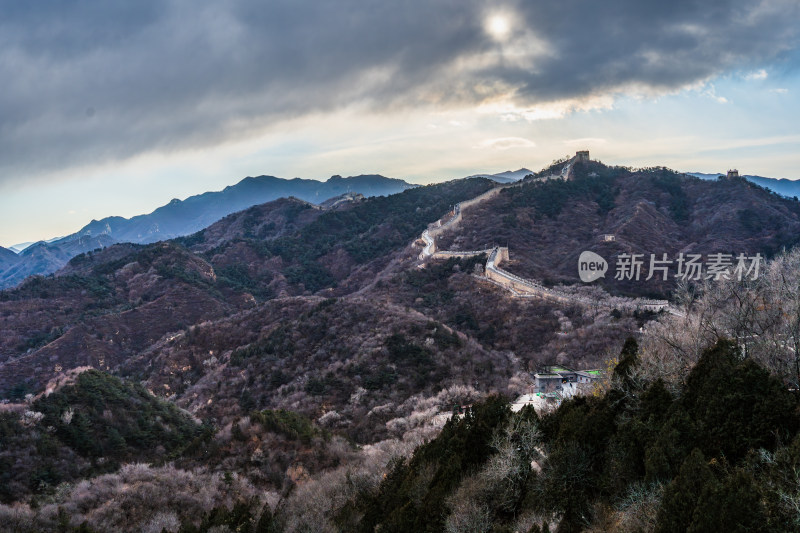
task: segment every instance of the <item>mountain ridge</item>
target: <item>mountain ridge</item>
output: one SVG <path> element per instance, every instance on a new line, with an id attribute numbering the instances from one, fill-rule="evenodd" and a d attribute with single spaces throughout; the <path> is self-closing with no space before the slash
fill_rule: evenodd
<path id="1" fill-rule="evenodd" d="M 112 216 L 92 221 L 75 233 L 64 237 L 33 243 L 17 253 L 15 259 L 7 254 L 0 255 L 0 289 L 14 286 L 30 275 L 53 273 L 64 266 L 75 255 L 120 242 L 145 244 L 189 235 L 208 227 L 230 214 L 282 198 L 292 197 L 316 205 L 349 193 L 357 193 L 365 197 L 390 195 L 416 186 L 399 179 L 389 178 L 375 174 L 364 174 L 345 178 L 335 175 L 325 181 L 298 178 L 284 179 L 271 176 L 246 177 L 237 183 L 226 187 L 221 191 L 211 191 L 188 197 L 184 200 L 174 199 L 149 213 L 130 217 Z"/>
<path id="2" fill-rule="evenodd" d="M 299 199 L 316 204 L 348 192 L 357 192 L 367 196 L 383 196 L 401 191 L 415 186 L 404 181 L 375 174 L 344 177 L 336 175 L 323 182 L 301 178 L 285 179 L 267 175 L 246 177 L 234 185 L 227 186 L 220 191 L 211 191 L 188 197 L 184 200 L 174 199 L 149 213 L 127 218 L 114 216 L 92 221 L 76 233 L 80 235 L 108 234 L 119 242 L 148 243 L 191 234 L 208 226 L 227 215 L 251 207 L 284 197 L 294 196 Z"/>
<path id="3" fill-rule="evenodd" d="M 13 250 L 2 247 L 0 247 L 0 270 L 7 268 L 15 264 L 19 261 L 19 257 L 17 255 Z"/>
<path id="4" fill-rule="evenodd" d="M 478 174 L 467 176 L 467 178 L 487 178 L 502 184 L 515 182 L 524 179 L 527 175 L 534 174 L 534 172 L 524 167 L 515 171 L 509 170 L 503 172 L 492 174 Z"/>
<path id="5" fill-rule="evenodd" d="M 106 235 L 90 236 L 83 235 L 75 237 L 70 236 L 50 242 L 41 241 L 26 248 L 16 255 L 16 261 L 8 263 L 4 266 L 0 258 L 0 289 L 14 286 L 29 276 L 50 274 L 65 265 L 70 259 L 78 254 L 105 247 L 115 243 L 113 239 Z"/>
<path id="6" fill-rule="evenodd" d="M 789 197 L 800 196 L 800 180 L 793 180 L 785 178 L 773 178 L 755 175 L 742 175 L 741 177 L 751 182 L 771 190 L 779 194 Z M 726 176 L 728 173 L 712 173 L 690 172 L 686 174 L 706 180 L 716 179 L 720 176 Z"/>
<path id="7" fill-rule="evenodd" d="M 533 372 L 554 363 L 576 369 L 604 368 L 629 336 L 648 332 L 652 314 L 515 297 L 483 277 L 485 256 L 419 260 L 425 228 L 444 227 L 441 249 L 467 250 L 505 244 L 510 250 L 509 269 L 527 277 L 571 284 L 570 290 L 627 290 L 626 285 L 583 285 L 575 278 L 576 250 L 591 249 L 609 257 L 618 252 L 739 250 L 768 252 L 796 243 L 800 230 L 800 204 L 741 179 L 703 180 L 661 168 L 636 171 L 581 160 L 562 173 L 557 165 L 511 187 L 484 179 L 460 180 L 416 188 L 388 197 L 356 198 L 326 210 L 294 197 L 278 200 L 236 212 L 192 235 L 150 244 L 119 244 L 77 256 L 53 277 L 32 277 L 15 289 L 0 292 L 0 395 L 16 413 L 7 420 L 16 441 L 0 450 L 0 460 L 13 466 L 17 482 L 6 491 L 6 501 L 23 501 L 61 483 L 86 478 L 88 471 L 71 469 L 72 464 L 92 466 L 95 440 L 104 458 L 149 462 L 158 447 L 130 446 L 127 413 L 93 408 L 73 386 L 50 387 L 91 366 L 91 391 L 113 391 L 154 411 L 167 409 L 161 399 L 191 413 L 195 423 L 174 441 L 174 455 L 161 454 L 183 472 L 201 466 L 253 484 L 254 490 L 281 492 L 337 467 L 357 466 L 356 445 L 368 451 L 394 437 L 429 443 L 436 434 L 455 436 L 458 450 L 470 450 L 455 424 L 472 424 L 472 413 L 444 425 L 454 409 L 463 410 L 487 394 L 520 395 L 531 389 Z M 587 412 L 586 428 L 612 427 L 613 412 L 596 419 L 597 407 L 623 405 L 618 395 L 607 400 L 593 396 L 562 404 L 562 413 Z M 56 457 L 47 486 L 24 484 L 51 457 Z M 569 424 L 570 416 L 542 419 L 543 435 L 556 435 L 555 424 Z M 375 479 L 399 479 L 381 464 Z M 574 468 L 574 454 L 549 456 Z M 518 451 L 517 429 L 503 433 Z M 780 383 L 764 390 L 789 394 Z M 495 433 L 475 423 L 487 440 Z M 457 225 L 445 222 L 457 214 L 463 218 Z M 51 440 L 51 425 L 64 440 Z M 518 415 L 536 420 L 531 408 Z M 797 412 L 787 400 L 783 413 Z M 617 237 L 610 243 L 601 237 L 610 232 Z M 654 419 L 646 410 L 640 420 Z M 769 435 L 757 428 L 752 435 Z"/>
<path id="8" fill-rule="evenodd" d="M 48 348 L 65 317 L 57 314 L 39 324 L 15 316 L 16 301 L 51 300 L 66 299 L 55 307 L 73 309 L 75 324 L 80 323 L 88 291 L 106 295 L 108 308 L 125 310 L 121 318 L 110 311 L 106 325 L 92 324 L 92 331 L 135 333 L 143 322 L 149 324 L 147 331 L 165 333 L 179 325 L 214 318 L 222 302 L 230 312 L 276 298 L 322 296 L 326 298 L 379 292 L 391 301 L 402 288 L 402 303 L 422 312 L 439 300 L 444 307 L 452 296 L 452 288 L 418 292 L 428 278 L 449 275 L 434 265 L 419 270 L 420 233 L 456 203 L 472 199 L 497 185 L 477 178 L 421 187 L 387 198 L 373 198 L 347 204 L 336 210 L 321 210 L 298 199 L 286 199 L 240 211 L 193 235 L 151 245 L 123 244 L 77 257 L 53 278 L 32 279 L 13 291 L 0 293 L 9 303 L 7 356 L 15 358 L 28 349 L 41 349 L 30 354 L 31 370 L 68 345 L 85 354 L 88 340 L 79 328 Z M 459 229 L 442 236 L 442 249 L 476 250 L 500 241 L 512 250 L 510 272 L 549 284 L 575 283 L 576 253 L 584 249 L 596 250 L 606 258 L 619 251 L 674 252 L 679 250 L 716 251 L 719 242 L 737 246 L 737 251 L 769 253 L 796 242 L 800 224 L 800 205 L 742 180 L 711 182 L 659 169 L 637 172 L 592 162 L 576 164 L 571 180 L 526 181 L 465 212 Z M 595 284 L 619 294 L 664 297 L 672 287 L 662 284 L 609 283 Z M 451 311 L 460 318 L 442 317 L 449 327 L 467 327 L 491 340 L 496 334 L 478 329 L 473 310 L 463 306 Z M 133 347 L 132 336 L 93 349 L 108 362 L 121 346 Z M 187 305 L 182 319 L 165 317 L 175 315 L 181 301 Z M 598 236 L 615 232 L 617 240 L 609 244 Z M 465 291 L 479 290 L 472 277 L 463 278 L 471 284 Z M 706 241 L 697 240 L 697 232 L 709 232 Z M 475 265 L 466 260 L 463 267 L 471 272 Z M 132 321 L 123 327 L 117 320 Z M 687 223 L 693 230 L 680 230 Z"/>

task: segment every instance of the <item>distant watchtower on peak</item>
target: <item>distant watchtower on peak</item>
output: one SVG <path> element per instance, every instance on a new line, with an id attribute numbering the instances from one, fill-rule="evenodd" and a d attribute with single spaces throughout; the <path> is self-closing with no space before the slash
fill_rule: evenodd
<path id="1" fill-rule="evenodd" d="M 582 161 L 586 162 L 590 161 L 590 155 L 588 150 L 584 150 L 580 151 L 576 152 L 575 160 L 578 161 Z"/>
<path id="2" fill-rule="evenodd" d="M 737 169 L 729 169 L 727 173 L 727 178 L 731 179 L 732 178 L 739 178 L 739 173 Z"/>

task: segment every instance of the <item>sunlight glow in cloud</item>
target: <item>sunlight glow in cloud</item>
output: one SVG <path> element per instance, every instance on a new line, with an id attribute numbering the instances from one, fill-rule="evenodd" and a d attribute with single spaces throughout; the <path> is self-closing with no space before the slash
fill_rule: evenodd
<path id="1" fill-rule="evenodd" d="M 509 37 L 511 30 L 511 26 L 509 18 L 507 15 L 498 13 L 488 16 L 485 27 L 487 32 L 495 39 L 499 41 L 504 41 Z"/>
<path id="2" fill-rule="evenodd" d="M 800 3 L 794 0 L 715 0 L 707 2 L 650 3 L 633 0 L 561 3 L 539 0 L 363 2 L 343 0 L 334 4 L 311 0 L 267 3 L 247 0 L 200 4 L 183 0 L 146 0 L 118 3 L 87 0 L 77 3 L 9 2 L 0 19 L 0 118 L 0 244 L 66 233 L 81 218 L 143 213 L 174 198 L 223 187 L 250 173 L 325 178 L 333 174 L 376 172 L 422 182 L 520 166 L 533 167 L 564 155 L 565 140 L 606 138 L 606 158 L 625 164 L 672 164 L 686 160 L 716 171 L 729 163 L 716 148 L 703 153 L 700 145 L 717 146 L 789 135 L 799 120 Z M 764 172 L 797 178 L 799 152 L 782 144 L 750 145 L 747 157 Z M 688 145 L 679 140 L 687 128 L 706 134 Z M 78 212 L 67 220 L 65 204 Z M 14 238 L 24 232 L 43 234 Z"/>

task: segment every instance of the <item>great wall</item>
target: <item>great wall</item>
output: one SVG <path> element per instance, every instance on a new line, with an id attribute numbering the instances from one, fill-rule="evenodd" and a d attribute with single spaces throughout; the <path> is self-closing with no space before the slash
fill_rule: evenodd
<path id="1" fill-rule="evenodd" d="M 453 257 L 472 257 L 484 254 L 488 256 L 484 269 L 484 275 L 479 277 L 509 291 L 514 297 L 525 298 L 541 298 L 556 302 L 601 307 L 606 307 L 632 311 L 636 310 L 665 311 L 675 315 L 682 315 L 680 311 L 670 305 L 667 300 L 610 297 L 602 300 L 547 287 L 537 281 L 523 278 L 500 268 L 502 261 L 509 261 L 509 252 L 507 247 L 496 247 L 480 250 L 461 251 L 455 250 L 436 250 L 436 238 L 444 232 L 455 227 L 461 222 L 463 210 L 483 202 L 496 196 L 504 189 L 523 185 L 522 181 L 510 184 L 496 187 L 474 198 L 456 205 L 448 215 L 446 221 L 438 220 L 422 232 L 423 250 L 419 253 L 420 267 L 424 268 L 426 259 L 445 259 Z M 566 180 L 570 178 L 573 164 L 577 161 L 589 160 L 589 151 L 580 151 L 564 166 L 560 174 L 543 177 L 537 180 L 561 179 Z"/>

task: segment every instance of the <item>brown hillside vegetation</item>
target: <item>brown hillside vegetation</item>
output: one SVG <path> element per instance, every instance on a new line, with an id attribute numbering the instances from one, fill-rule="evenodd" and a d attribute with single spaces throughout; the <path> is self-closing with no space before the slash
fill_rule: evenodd
<path id="1" fill-rule="evenodd" d="M 568 182 L 557 181 L 533 182 L 503 190 L 499 196 L 465 211 L 462 223 L 453 231 L 445 234 L 436 245 L 443 249 L 479 249 L 494 245 L 509 246 L 511 260 L 507 268 L 516 274 L 550 283 L 577 283 L 577 258 L 584 249 L 594 251 L 609 260 L 621 253 L 641 253 L 649 261 L 650 254 L 668 254 L 668 258 L 675 259 L 678 253 L 718 253 L 771 255 L 786 247 L 792 247 L 800 238 L 800 202 L 786 199 L 743 179 L 707 181 L 659 168 L 635 171 L 620 167 L 608 167 L 596 162 L 576 162 L 574 168 L 574 178 Z M 674 283 L 616 281 L 612 270 L 598 284 L 613 293 L 665 296 L 674 287 Z M 615 235 L 615 242 L 603 242 L 603 234 Z"/>
<path id="2" fill-rule="evenodd" d="M 31 278 L 16 289 L 0 292 L 0 364 L 0 394 L 21 397 L 25 392 L 38 390 L 58 371 L 88 364 L 109 369 L 167 334 L 197 323 L 233 313 L 280 295 L 300 295 L 341 286 L 359 289 L 346 281 L 352 272 L 362 280 L 370 280 L 391 261 L 392 254 L 407 247 L 415 235 L 453 203 L 475 196 L 492 186 L 488 180 L 476 179 L 413 189 L 391 197 L 371 198 L 350 206 L 321 213 L 304 202 L 291 199 L 272 202 L 230 216 L 193 236 L 149 245 L 116 245 L 98 252 L 77 256 L 57 276 Z M 405 214 L 414 205 L 413 216 Z"/>
<path id="3" fill-rule="evenodd" d="M 74 258 L 57 276 L 32 278 L 14 290 L 0 292 L 0 394 L 8 399 L 0 425 L 0 449 L 17 446 L 1 465 L 27 464 L 12 475 L 3 501 L 46 502 L 39 512 L 28 506 L 17 517 L 46 530 L 59 522 L 58 505 L 97 528 L 119 523 L 119 514 L 96 507 L 103 490 L 119 506 L 153 492 L 165 503 L 157 525 L 197 524 L 260 514 L 265 502 L 282 498 L 288 514 L 322 516 L 300 495 L 319 489 L 316 479 L 339 479 L 352 503 L 378 486 L 394 449 L 404 454 L 437 434 L 448 412 L 496 393 L 508 398 L 531 390 L 532 373 L 549 364 L 601 368 L 618 355 L 626 338 L 652 323 L 653 315 L 511 297 L 510 293 L 480 278 L 485 257 L 419 263 L 418 235 L 457 203 L 477 196 L 495 186 L 485 180 L 464 180 L 414 189 L 386 198 L 363 199 L 323 211 L 295 199 L 279 200 L 236 213 L 192 236 L 150 245 L 118 245 Z M 726 251 L 770 254 L 795 240 L 798 228 L 798 205 L 740 181 L 702 182 L 659 169 L 636 172 L 594 164 L 577 168 L 575 180 L 522 184 L 463 211 L 463 221 L 436 243 L 443 248 L 472 249 L 494 244 L 509 245 L 513 272 L 548 281 L 574 283 L 577 254 L 589 248 L 609 257 L 618 252 Z M 190 487 L 210 483 L 209 495 L 182 497 L 206 518 L 189 516 L 156 488 L 173 467 Z M 131 405 L 157 412 L 176 440 L 162 451 L 143 445 L 162 429 L 124 413 Z M 100 369 L 90 381 L 66 380 L 50 396 L 42 394 L 45 384 L 79 366 Z M 607 280 L 600 285 L 612 293 L 666 293 L 672 285 L 620 285 Z M 118 469 L 123 462 L 151 462 L 152 467 Z M 95 429 L 116 431 L 120 438 L 93 437 Z M 95 488 L 81 484 L 80 479 L 100 475 Z M 149 524 L 144 513 L 134 512 L 136 527 Z M 137 488 L 128 494 L 119 487 L 136 478 Z M 616 242 L 599 243 L 602 233 L 615 233 Z M 340 519 L 359 514 L 351 508 Z"/>
<path id="4" fill-rule="evenodd" d="M 506 354 L 488 350 L 472 339 L 415 311 L 360 299 L 291 298 L 275 300 L 225 320 L 199 324 L 128 361 L 121 371 L 128 375 L 147 375 L 147 386 L 162 395 L 176 395 L 177 403 L 200 417 L 226 423 L 240 413 L 248 413 L 254 409 L 287 409 L 327 420 L 330 427 L 343 429 L 360 442 L 371 442 L 387 435 L 385 424 L 389 419 L 408 415 L 399 406 L 413 394 L 429 394 L 454 385 L 469 385 L 484 390 L 504 391 L 509 378 L 519 370 L 519 360 Z"/>

